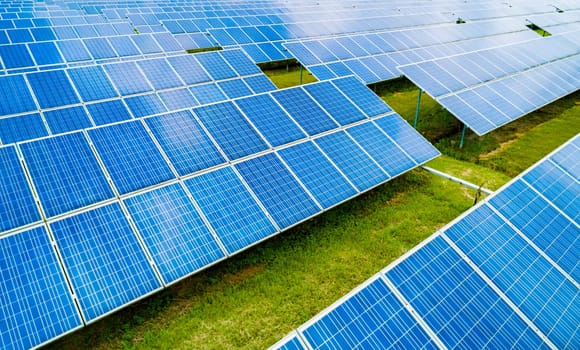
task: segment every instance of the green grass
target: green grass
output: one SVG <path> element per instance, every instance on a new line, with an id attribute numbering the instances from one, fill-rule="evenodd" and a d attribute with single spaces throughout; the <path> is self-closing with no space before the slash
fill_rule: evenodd
<path id="1" fill-rule="evenodd" d="M 475 191 L 428 173 L 421 169 L 416 169 L 288 231 L 283 233 L 115 314 L 51 344 L 48 348 L 61 350 L 82 348 L 103 349 L 144 349 L 148 348 L 207 349 L 253 349 L 266 348 L 322 310 L 466 210 L 472 205 Z M 458 122 L 425 94 L 421 106 L 420 130 L 444 152 L 444 156 L 427 165 L 495 190 L 509 180 L 511 176 L 529 166 L 579 131 L 578 118 L 580 110 L 577 93 L 479 139 L 469 134 L 465 148 L 457 149 Z M 375 87 L 386 101 L 408 120 L 414 118 L 417 89 L 405 79 Z M 282 69 L 267 73 L 281 87 L 297 84 L 298 71 Z"/>
<path id="2" fill-rule="evenodd" d="M 285 88 L 293 86 L 299 85 L 300 81 L 300 67 L 297 65 L 290 65 L 287 71 L 286 68 L 281 68 L 270 70 L 265 71 L 266 75 L 272 80 L 279 89 Z M 307 69 L 303 68 L 302 75 L 302 84 L 312 83 L 318 81 Z"/>

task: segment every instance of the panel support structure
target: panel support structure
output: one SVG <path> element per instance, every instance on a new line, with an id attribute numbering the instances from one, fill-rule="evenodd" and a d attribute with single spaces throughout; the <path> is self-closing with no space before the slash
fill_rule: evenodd
<path id="1" fill-rule="evenodd" d="M 416 106 L 416 110 L 413 127 L 416 129 L 417 129 L 417 125 L 419 116 L 420 108 L 420 104 L 423 90 L 421 89 L 419 89 L 418 96 L 418 98 Z"/>
<path id="2" fill-rule="evenodd" d="M 299 81 L 299 85 L 302 85 L 303 77 L 303 67 L 304 66 L 300 65 L 300 70 Z"/>
<path id="3" fill-rule="evenodd" d="M 459 147 L 460 149 L 463 148 L 464 141 L 466 132 L 467 126 L 468 125 L 464 124 L 463 125 Z"/>

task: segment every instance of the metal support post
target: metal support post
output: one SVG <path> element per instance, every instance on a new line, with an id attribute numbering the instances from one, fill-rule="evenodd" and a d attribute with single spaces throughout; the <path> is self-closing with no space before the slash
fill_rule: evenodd
<path id="1" fill-rule="evenodd" d="M 419 89 L 418 98 L 416 108 L 416 112 L 414 122 L 414 127 L 416 130 L 418 121 L 420 109 L 420 105 L 422 93 L 422 89 Z"/>
<path id="2" fill-rule="evenodd" d="M 302 78 L 303 72 L 303 67 L 304 66 L 300 65 L 300 71 L 299 84 L 302 85 L 303 77 Z"/>
<path id="3" fill-rule="evenodd" d="M 464 123 L 463 127 L 460 141 L 459 148 L 461 149 L 463 147 L 466 131 L 467 127 Z"/>

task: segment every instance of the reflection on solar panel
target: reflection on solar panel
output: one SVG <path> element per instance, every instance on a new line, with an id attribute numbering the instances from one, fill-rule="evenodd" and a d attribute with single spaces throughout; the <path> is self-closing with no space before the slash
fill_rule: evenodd
<path id="1" fill-rule="evenodd" d="M 400 67 L 401 72 L 432 96 L 460 120 L 480 136 L 573 92 L 580 88 L 580 79 L 577 73 L 580 66 L 580 44 L 570 39 L 579 33 L 575 32 L 571 34 L 554 36 L 477 52 L 468 53 L 460 56 L 439 59 Z"/>
<path id="2" fill-rule="evenodd" d="M 322 87 L 332 87 L 330 95 L 314 85 L 269 92 L 180 111 L 133 119 L 152 107 L 140 107 L 165 96 L 150 93 L 103 100 L 44 111 L 36 118 L 51 128 L 66 124 L 55 117 L 76 111 L 79 118 L 89 112 L 94 124 L 109 124 L 0 147 L 0 211 L 2 215 L 0 246 L 46 220 L 51 233 L 47 239 L 55 246 L 61 258 L 63 271 L 74 293 L 65 286 L 50 298 L 65 299 L 75 295 L 78 307 L 62 317 L 35 322 L 19 299 L 11 298 L 11 311 L 0 313 L 0 323 L 9 324 L 21 311 L 28 329 L 10 330 L 11 334 L 27 333 L 33 347 L 78 327 L 72 320 L 80 314 L 85 323 L 90 323 L 122 307 L 318 214 L 428 160 L 424 155 L 420 161 L 392 161 L 388 154 L 403 160 L 409 146 L 435 158 L 439 153 L 411 128 L 401 133 L 396 127 L 392 136 L 375 124 L 386 117 L 407 124 L 357 79 L 347 78 L 323 83 Z M 335 97 L 342 107 L 353 112 L 352 118 L 334 108 L 328 100 Z M 2 347 L 18 347 L 17 338 L 2 336 Z M 16 284 L 14 294 L 29 295 L 30 287 Z M 310 137 L 301 126 L 310 126 L 317 134 Z M 14 260 L 14 268 L 24 268 L 28 262 Z M 29 268 L 29 272 L 48 276 L 44 270 Z M 102 75 L 100 69 L 84 73 Z M 400 137 L 413 139 L 407 146 Z M 296 106 L 294 98 L 305 102 Z M 1 275 L 5 285 L 9 278 Z M 12 118 L 29 117 L 18 114 Z"/>
<path id="3" fill-rule="evenodd" d="M 272 347 L 276 349 L 330 348 L 337 349 L 368 348 L 515 348 L 538 349 L 548 348 L 573 349 L 580 343 L 577 320 L 580 315 L 577 253 L 580 248 L 580 227 L 577 220 L 579 205 L 573 201 L 580 197 L 579 176 L 569 169 L 577 169 L 580 156 L 580 136 L 577 136 L 444 228 L 308 322 Z"/>

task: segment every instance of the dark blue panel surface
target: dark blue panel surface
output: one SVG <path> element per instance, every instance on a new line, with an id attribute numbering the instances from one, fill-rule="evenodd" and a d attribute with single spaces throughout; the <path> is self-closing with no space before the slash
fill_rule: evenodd
<path id="1" fill-rule="evenodd" d="M 506 223 L 487 206 L 482 206 L 465 217 L 458 223 L 446 230 L 446 233 L 454 242 L 505 294 L 559 349 L 580 342 L 580 336 L 577 331 L 580 308 L 578 304 L 578 288 L 556 269 Z"/>
<path id="2" fill-rule="evenodd" d="M 65 267 L 78 300 L 85 321 L 89 322 L 141 297 L 157 289 L 161 286 L 143 250 L 130 226 L 126 216 L 118 203 L 114 203 L 55 222 L 50 225 Z"/>
<path id="3" fill-rule="evenodd" d="M 54 42 L 44 42 L 42 43 L 32 43 L 28 45 L 29 48 L 35 60 L 37 65 L 50 65 L 63 63 L 64 61 L 59 52 Z"/>
<path id="4" fill-rule="evenodd" d="M 541 339 L 487 284 L 442 238 L 438 237 L 386 272 L 387 276 L 423 319 L 439 337 L 447 348 L 482 348 L 488 346 L 492 348 L 500 348 L 506 346 L 529 349 L 548 348 Z"/>
<path id="5" fill-rule="evenodd" d="M 123 96 L 145 92 L 152 91 L 152 88 L 145 77 L 140 71 L 134 62 L 123 62 L 125 63 L 111 64 L 104 66 L 113 83 L 117 87 L 117 91 Z"/>
<path id="6" fill-rule="evenodd" d="M 266 155 L 246 161 L 236 165 L 236 167 L 250 187 L 272 216 L 278 225 L 282 229 L 297 223 L 319 212 L 320 210 L 313 200 L 309 196 L 275 154 L 270 153 Z"/>
<path id="7" fill-rule="evenodd" d="M 430 349 L 437 349 L 436 345 L 422 328 L 390 290 L 382 279 L 378 278 L 352 295 L 301 332 L 308 342 L 316 349 Z"/>
<path id="8" fill-rule="evenodd" d="M 91 60 L 92 57 L 87 49 L 83 44 L 81 40 L 68 40 L 62 41 L 57 42 L 61 52 L 67 62 L 75 62 L 80 61 Z"/>
<path id="9" fill-rule="evenodd" d="M 357 194 L 356 190 L 336 168 L 312 142 L 305 142 L 279 151 L 279 154 L 289 167 L 324 208 L 328 208 L 349 198 Z"/>
<path id="10" fill-rule="evenodd" d="M 217 85 L 224 91 L 228 98 L 232 99 L 240 97 L 248 96 L 254 94 L 247 85 L 246 85 L 242 79 L 234 79 L 218 82 Z"/>
<path id="11" fill-rule="evenodd" d="M 45 227 L 43 226 L 0 239 L 0 279 L 2 283 L 2 293 L 0 293 L 0 320 L 2 327 L 0 334 L 0 346 L 4 349 L 26 349 L 35 347 L 83 325 L 61 268 Z"/>
<path id="12" fill-rule="evenodd" d="M 228 99 L 218 86 L 214 83 L 208 83 L 210 84 L 196 85 L 189 88 L 189 89 L 194 96 L 200 104 L 208 104 L 221 101 L 224 101 Z"/>
<path id="13" fill-rule="evenodd" d="M 352 182 L 361 192 L 385 181 L 389 178 L 379 167 L 345 132 L 341 131 L 314 140 L 338 167 Z"/>
<path id="14" fill-rule="evenodd" d="M 289 89 L 274 92 L 272 95 L 309 135 L 314 135 L 338 127 L 338 124 L 330 118 L 302 88 L 297 87 Z"/>
<path id="15" fill-rule="evenodd" d="M 234 68 L 238 74 L 238 75 L 242 76 L 262 73 L 261 69 L 255 64 L 240 50 L 227 50 L 219 52 L 230 65 L 230 66 Z"/>
<path id="16" fill-rule="evenodd" d="M 188 196 L 179 184 L 173 184 L 124 200 L 129 212 L 145 244 L 161 274 L 165 284 L 169 284 L 190 274 L 220 259 L 225 257 L 216 240 L 205 225 Z"/>
<path id="17" fill-rule="evenodd" d="M 326 65 L 320 65 L 316 66 L 312 66 L 307 69 L 319 80 L 319 81 L 332 79 L 337 77 L 337 75 L 330 70 Z"/>
<path id="18" fill-rule="evenodd" d="M 162 101 L 157 95 L 153 93 L 154 94 L 141 95 L 133 97 L 126 98 L 125 101 L 130 110 L 135 118 L 149 116 L 162 113 L 167 111 Z"/>
<path id="19" fill-rule="evenodd" d="M 154 60 L 148 60 L 138 61 L 138 65 L 152 84 L 154 88 L 158 90 L 176 87 L 185 85 L 173 70 L 166 60 L 162 59 L 156 59 Z"/>
<path id="20" fill-rule="evenodd" d="M 33 60 L 25 44 L 14 44 L 12 45 L 8 45 L 0 46 L 0 57 L 6 69 L 18 68 L 27 67 L 31 67 L 35 65 Z"/>
<path id="21" fill-rule="evenodd" d="M 132 118 L 127 108 L 121 100 L 113 100 L 92 104 L 87 104 L 86 106 L 93 120 L 96 125 L 103 125 L 130 119 Z"/>
<path id="22" fill-rule="evenodd" d="M 189 111 L 183 111 L 150 118 L 145 120 L 158 142 L 169 158 L 179 174 L 182 176 L 217 165 L 226 161 L 218 151 L 204 131 Z"/>
<path id="23" fill-rule="evenodd" d="M 367 117 L 349 101 L 335 86 L 328 82 L 323 82 L 316 84 L 311 84 L 304 86 L 304 89 L 338 122 L 342 125 L 349 124 Z"/>
<path id="24" fill-rule="evenodd" d="M 393 114 L 376 120 L 375 122 L 378 126 L 407 152 L 416 162 L 420 164 L 432 159 L 440 155 L 440 152 L 407 123 L 403 118 L 396 114 Z"/>
<path id="25" fill-rule="evenodd" d="M 211 79 L 201 66 L 199 62 L 191 55 L 187 55 L 185 56 L 180 56 L 168 57 L 167 60 L 174 69 L 182 79 L 185 83 L 190 85 L 210 81 Z"/>
<path id="26" fill-rule="evenodd" d="M 291 339 L 283 340 L 283 344 L 277 344 L 275 345 L 277 350 L 306 350 L 306 349 L 300 342 L 296 335 L 295 335 L 290 338 Z"/>
<path id="27" fill-rule="evenodd" d="M 196 55 L 196 58 L 206 70 L 213 79 L 214 80 L 218 80 L 236 77 L 237 73 L 233 70 L 219 54 L 215 51 Z"/>
<path id="28" fill-rule="evenodd" d="M 83 107 L 78 105 L 77 107 L 73 107 L 56 110 L 53 110 L 44 112 L 44 116 L 49 128 L 53 134 L 65 133 L 66 132 L 84 129 L 93 126 Z"/>
<path id="29" fill-rule="evenodd" d="M 102 160 L 119 192 L 123 194 L 160 183 L 172 179 L 174 175 L 144 127 L 139 121 L 134 121 L 90 130 L 89 134 Z"/>
<path id="30" fill-rule="evenodd" d="M 232 254 L 276 232 L 275 228 L 238 177 L 231 168 L 222 168 L 191 179 L 185 182 L 198 204 L 229 253 Z"/>
<path id="31" fill-rule="evenodd" d="M 3 144 L 8 144 L 37 138 L 47 136 L 48 132 L 41 117 L 37 112 L 32 114 L 22 115 L 14 117 L 0 119 L 0 139 Z"/>
<path id="32" fill-rule="evenodd" d="M 0 218 L 0 232 L 8 230 L 34 222 L 39 221 L 41 217 L 35 202 L 33 195 L 15 148 L 10 146 L 0 148 L 0 179 Z"/>
<path id="33" fill-rule="evenodd" d="M 267 145 L 250 125 L 232 102 L 226 102 L 193 109 L 194 111 L 230 160 L 236 159 L 251 154 L 267 149 Z"/>
<path id="34" fill-rule="evenodd" d="M 259 75 L 257 76 L 247 77 L 243 79 L 250 87 L 256 94 L 264 92 L 273 91 L 277 89 L 276 87 L 268 77 L 264 75 Z"/>
<path id="35" fill-rule="evenodd" d="M 390 112 L 392 111 L 387 104 L 383 101 L 373 92 L 355 78 L 350 77 L 334 80 L 331 82 L 355 103 L 367 116 L 371 117 Z"/>
<path id="36" fill-rule="evenodd" d="M 406 154 L 379 129 L 373 124 L 368 122 L 347 129 L 347 131 L 364 150 L 392 177 L 398 175 L 415 167 L 416 163 Z"/>
<path id="37" fill-rule="evenodd" d="M 36 110 L 37 108 L 30 91 L 27 86 L 23 76 L 18 75 L 14 76 L 10 76 L 0 77 L 0 115 L 6 115 Z"/>
<path id="38" fill-rule="evenodd" d="M 87 141 L 81 132 L 44 139 L 20 145 L 21 149 L 44 211 L 47 217 L 51 217 L 57 215 L 114 197 L 114 195 L 102 170 Z"/>
<path id="39" fill-rule="evenodd" d="M 101 66 L 88 66 L 80 68 L 68 70 L 69 75 L 79 94 L 84 102 L 98 100 L 119 96 Z"/>
<path id="40" fill-rule="evenodd" d="M 235 101 L 238 106 L 244 113 L 260 131 L 272 146 L 278 146 L 307 136 L 299 127 L 282 109 L 270 95 L 260 95 L 246 98 Z"/>
<path id="41" fill-rule="evenodd" d="M 63 70 L 28 73 L 27 78 L 41 108 L 49 108 L 68 105 L 80 102 L 70 81 Z"/>

